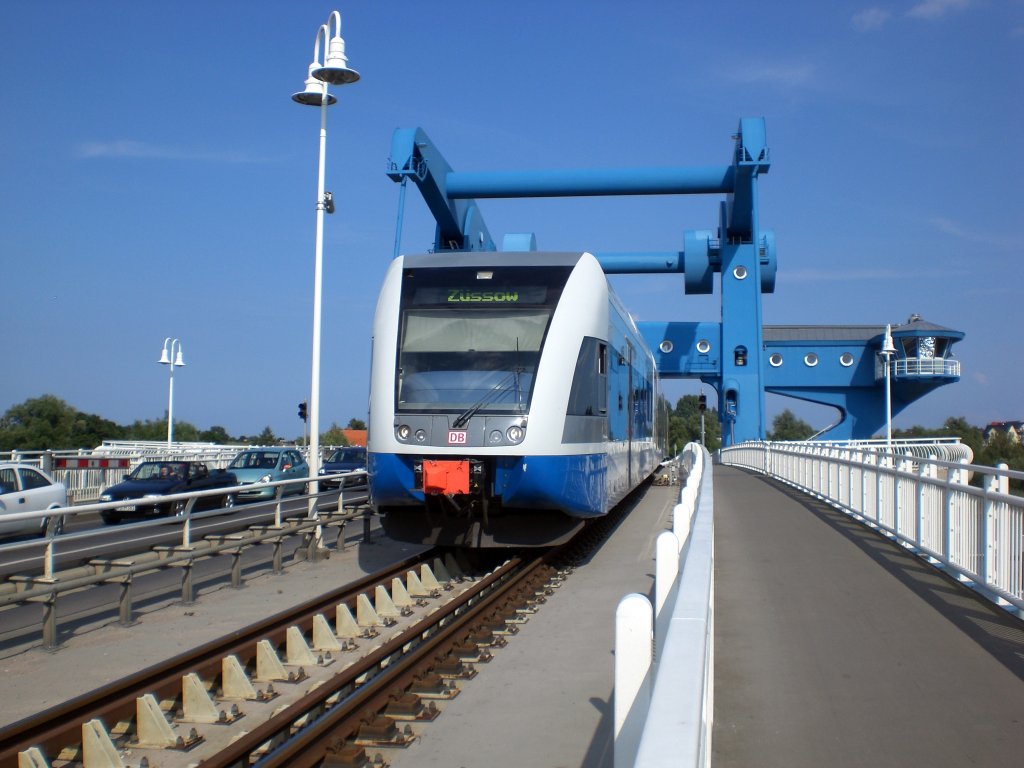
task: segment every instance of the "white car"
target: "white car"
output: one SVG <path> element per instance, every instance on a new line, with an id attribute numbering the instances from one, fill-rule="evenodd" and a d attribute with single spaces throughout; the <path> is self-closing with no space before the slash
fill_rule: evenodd
<path id="1" fill-rule="evenodd" d="M 63 484 L 55 481 L 40 469 L 27 465 L 15 463 L 0 463 L 0 534 L 19 533 L 46 533 L 47 518 L 14 520 L 7 520 L 8 515 L 24 512 L 43 511 L 67 506 L 67 490 Z M 62 527 L 63 517 L 60 521 Z"/>

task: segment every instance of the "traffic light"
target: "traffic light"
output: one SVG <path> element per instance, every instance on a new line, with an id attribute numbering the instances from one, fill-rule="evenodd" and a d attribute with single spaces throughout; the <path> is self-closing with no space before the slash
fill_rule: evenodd
<path id="1" fill-rule="evenodd" d="M 699 411 L 706 411 L 707 405 L 707 400 L 705 395 L 702 392 L 699 396 L 698 401 Z"/>
<path id="2" fill-rule="evenodd" d="M 307 402 L 303 401 L 298 404 L 298 416 L 303 422 L 307 422 Z"/>

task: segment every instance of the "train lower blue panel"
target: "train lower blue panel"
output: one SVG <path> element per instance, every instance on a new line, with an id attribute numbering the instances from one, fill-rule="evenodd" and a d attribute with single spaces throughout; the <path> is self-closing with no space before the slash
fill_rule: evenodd
<path id="1" fill-rule="evenodd" d="M 503 506 L 510 509 L 548 509 L 559 510 L 573 517 L 594 517 L 604 515 L 630 491 L 627 453 L 613 451 L 609 453 L 518 457 L 494 457 L 493 491 L 501 500 Z M 397 507 L 423 504 L 425 494 L 414 489 L 413 456 L 370 453 L 368 461 L 374 505 L 381 507 Z"/>
<path id="2" fill-rule="evenodd" d="M 368 461 L 367 465 L 373 503 L 380 506 L 398 506 L 421 505 L 424 501 L 424 493 L 412 490 L 415 484 L 412 462 L 414 457 L 390 454 L 368 453 Z"/>
<path id="3" fill-rule="evenodd" d="M 607 455 L 601 454 L 582 454 L 563 456 L 541 456 L 502 458 L 497 461 L 495 481 L 495 493 L 501 496 L 505 506 L 516 508 L 549 508 L 558 509 L 573 517 L 590 517 L 604 515 L 609 508 Z"/>

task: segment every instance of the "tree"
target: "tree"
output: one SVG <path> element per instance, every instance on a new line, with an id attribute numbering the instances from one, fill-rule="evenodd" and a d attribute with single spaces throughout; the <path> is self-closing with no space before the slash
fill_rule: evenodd
<path id="1" fill-rule="evenodd" d="M 223 426 L 216 425 L 211 427 L 207 430 L 200 433 L 200 440 L 220 444 L 228 444 L 234 441 Z"/>
<path id="2" fill-rule="evenodd" d="M 770 440 L 779 441 L 801 441 L 809 439 L 815 431 L 808 423 L 800 419 L 788 409 L 774 416 L 772 428 L 768 436 Z"/>
<path id="3" fill-rule="evenodd" d="M 366 430 L 367 428 L 365 422 L 357 418 L 353 418 L 348 422 L 347 429 L 362 430 Z"/>
<path id="4" fill-rule="evenodd" d="M 689 442 L 700 442 L 701 434 L 701 412 L 699 406 L 699 397 L 695 395 L 686 395 L 678 400 L 675 409 L 669 414 L 668 443 L 669 450 L 679 451 Z M 709 451 L 717 450 L 721 444 L 721 435 L 717 409 L 709 409 L 704 412 L 705 430 L 705 445 Z"/>
<path id="5" fill-rule="evenodd" d="M 349 441 L 345 435 L 343 429 L 335 422 L 332 423 L 329 429 L 321 433 L 320 439 L 321 445 L 344 446 L 349 445 Z"/>
<path id="6" fill-rule="evenodd" d="M 263 429 L 263 431 L 254 439 L 257 444 L 266 446 L 278 444 L 278 439 L 269 425 Z"/>
<path id="7" fill-rule="evenodd" d="M 54 395 L 44 395 L 10 407 L 0 419 L 0 450 L 32 450 L 93 448 L 106 439 L 118 439 L 123 437 L 123 428 L 112 422 L 94 414 L 82 413 Z"/>

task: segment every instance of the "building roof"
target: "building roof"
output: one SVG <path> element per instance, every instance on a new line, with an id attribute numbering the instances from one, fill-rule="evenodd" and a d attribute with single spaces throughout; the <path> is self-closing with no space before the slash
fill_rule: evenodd
<path id="1" fill-rule="evenodd" d="M 358 446 L 365 447 L 367 443 L 367 430 L 349 429 L 343 429 L 342 431 L 351 446 Z"/>

